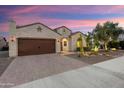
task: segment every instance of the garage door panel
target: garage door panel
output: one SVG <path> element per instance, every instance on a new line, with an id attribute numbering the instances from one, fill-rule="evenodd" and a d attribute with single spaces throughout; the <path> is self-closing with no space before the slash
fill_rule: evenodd
<path id="1" fill-rule="evenodd" d="M 18 54 L 19 56 L 26 55 L 31 55 L 40 54 L 55 53 L 55 39 L 18 39 Z"/>

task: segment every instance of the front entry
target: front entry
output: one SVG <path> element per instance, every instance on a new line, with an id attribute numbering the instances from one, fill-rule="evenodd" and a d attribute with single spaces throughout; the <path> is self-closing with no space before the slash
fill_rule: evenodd
<path id="1" fill-rule="evenodd" d="M 61 42 L 61 51 L 65 51 L 65 52 L 69 50 L 69 43 L 67 38 L 63 38 Z"/>
<path id="2" fill-rule="evenodd" d="M 18 40 L 18 54 L 19 56 L 28 55 L 33 55 L 42 54 L 55 53 L 55 39 L 32 39 L 24 38 L 26 39 L 22 38 L 24 39 L 21 38 L 19 39 Z"/>

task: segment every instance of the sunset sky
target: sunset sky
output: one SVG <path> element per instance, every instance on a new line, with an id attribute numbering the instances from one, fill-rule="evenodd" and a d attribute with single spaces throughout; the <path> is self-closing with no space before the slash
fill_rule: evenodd
<path id="1" fill-rule="evenodd" d="M 110 21 L 117 22 L 122 26 L 124 27 L 124 6 L 106 6 L 108 5 L 102 6 L 103 5 L 97 6 L 99 5 L 95 6 L 94 5 L 90 6 L 84 5 L 80 6 L 78 5 L 74 6 L 70 5 L 66 6 L 55 6 L 50 5 L 32 6 L 2 6 L 1 4 L 0 9 L 0 34 L 6 36 L 8 35 L 8 21 L 9 19 L 13 19 L 16 21 L 17 25 L 24 25 L 33 23 L 38 22 L 40 22 L 52 28 L 53 29 L 60 26 L 66 26 L 72 30 L 73 32 L 78 31 L 82 31 L 80 32 L 87 33 L 88 31 L 92 31 L 94 27 L 95 27 L 97 23 L 102 23 L 106 21 Z"/>

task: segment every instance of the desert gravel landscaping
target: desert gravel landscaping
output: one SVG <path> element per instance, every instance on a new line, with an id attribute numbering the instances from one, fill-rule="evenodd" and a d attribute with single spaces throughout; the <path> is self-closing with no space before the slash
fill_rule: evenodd
<path id="1" fill-rule="evenodd" d="M 79 60 L 88 64 L 94 64 L 108 60 L 119 57 L 124 56 L 124 50 L 119 50 L 115 51 L 110 51 L 105 54 L 108 54 L 106 55 L 105 55 L 104 56 L 105 52 L 101 52 L 97 55 L 88 56 L 84 56 L 78 57 L 77 54 L 73 54 L 67 55 L 66 56 Z M 108 55 L 109 55 L 108 57 L 107 55 Z"/>

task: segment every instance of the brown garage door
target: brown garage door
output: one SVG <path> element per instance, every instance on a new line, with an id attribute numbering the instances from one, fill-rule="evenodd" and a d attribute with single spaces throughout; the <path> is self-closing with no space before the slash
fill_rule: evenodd
<path id="1" fill-rule="evenodd" d="M 19 56 L 28 55 L 44 54 L 51 53 L 55 53 L 55 39 L 26 39 L 22 38 L 24 39 L 20 38 L 18 40 L 18 54 Z"/>

